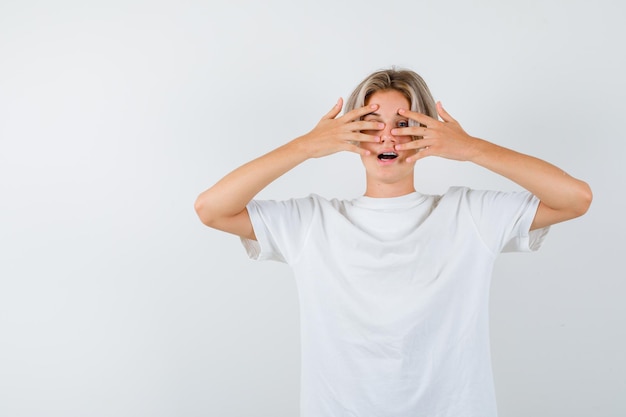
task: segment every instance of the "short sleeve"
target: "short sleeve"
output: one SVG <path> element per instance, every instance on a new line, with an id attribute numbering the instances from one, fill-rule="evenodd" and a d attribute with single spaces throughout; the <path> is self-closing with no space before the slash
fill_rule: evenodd
<path id="1" fill-rule="evenodd" d="M 529 192 L 525 191 L 512 192 L 482 191 L 465 189 L 466 197 L 475 224 L 484 242 L 494 253 L 505 252 L 525 252 L 538 250 L 549 230 L 549 227 L 530 231 L 539 203 L 539 199 Z"/>
<path id="2" fill-rule="evenodd" d="M 247 208 L 257 241 L 241 238 L 242 243 L 249 257 L 255 260 L 272 260 L 289 264 L 298 257 L 304 245 L 311 224 L 315 206 L 312 197 L 293 199 L 283 201 L 265 200 L 253 200 L 248 204 Z"/>

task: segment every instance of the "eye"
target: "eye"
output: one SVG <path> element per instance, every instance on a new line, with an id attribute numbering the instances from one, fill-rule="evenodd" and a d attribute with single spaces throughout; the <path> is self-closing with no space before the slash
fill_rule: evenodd
<path id="1" fill-rule="evenodd" d="M 408 121 L 400 121 L 397 123 L 397 127 L 401 128 L 408 127 L 409 125 Z"/>

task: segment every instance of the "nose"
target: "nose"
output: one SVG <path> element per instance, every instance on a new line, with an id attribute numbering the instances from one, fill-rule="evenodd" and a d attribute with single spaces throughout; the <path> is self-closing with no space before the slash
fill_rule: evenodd
<path id="1" fill-rule="evenodd" d="M 394 144 L 396 143 L 396 139 L 395 137 L 391 135 L 384 134 L 382 135 L 381 136 L 381 143 L 390 143 Z"/>
<path id="2" fill-rule="evenodd" d="M 396 139 L 391 133 L 392 126 L 390 124 L 386 124 L 384 129 L 381 133 L 381 142 L 386 142 L 386 141 L 394 143 L 396 142 Z"/>

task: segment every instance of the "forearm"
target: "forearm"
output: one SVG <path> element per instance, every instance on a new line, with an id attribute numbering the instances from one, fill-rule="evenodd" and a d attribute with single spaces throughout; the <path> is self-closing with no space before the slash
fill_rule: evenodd
<path id="1" fill-rule="evenodd" d="M 268 153 L 241 166 L 225 176 L 214 185 L 199 195 L 195 204 L 195 209 L 202 222 L 208 225 L 219 219 L 234 216 L 242 212 L 250 201 L 263 189 L 275 180 L 308 158 L 304 149 L 296 139 Z"/>
<path id="2" fill-rule="evenodd" d="M 382 130 L 380 123 L 360 120 L 363 116 L 377 109 L 377 105 L 365 106 L 352 110 L 338 118 L 344 102 L 341 98 L 310 132 L 238 168 L 220 180 L 216 184 L 199 195 L 195 203 L 195 209 L 202 222 L 208 226 L 236 234 L 246 238 L 254 238 L 254 233 L 249 216 L 245 209 L 248 203 L 264 188 L 278 178 L 307 159 L 323 157 L 341 151 L 350 151 L 364 155 L 369 152 L 354 143 L 376 142 L 377 138 L 373 135 L 361 133 L 366 130 L 373 131 Z"/>
<path id="3" fill-rule="evenodd" d="M 586 213 L 591 200 L 591 190 L 586 183 L 571 176 L 559 168 L 541 159 L 517 152 L 480 139 L 476 139 L 470 161 L 501 175 L 513 181 L 532 193 L 544 204 L 554 210 L 567 212 L 569 217 L 576 217 Z"/>
<path id="4" fill-rule="evenodd" d="M 544 227 L 580 216 L 588 210 L 592 197 L 590 187 L 584 182 L 572 177 L 557 167 L 540 159 L 514 151 L 478 138 L 472 137 L 465 132 L 457 121 L 444 110 L 441 103 L 437 103 L 437 110 L 443 122 L 416 112 L 400 109 L 399 113 L 407 116 L 422 125 L 391 130 L 393 135 L 403 135 L 421 136 L 423 139 L 395 146 L 397 150 L 417 149 L 415 157 L 409 158 L 412 162 L 432 155 L 454 160 L 469 161 L 510 179 L 532 193 L 541 201 L 534 218 L 531 229 Z"/>

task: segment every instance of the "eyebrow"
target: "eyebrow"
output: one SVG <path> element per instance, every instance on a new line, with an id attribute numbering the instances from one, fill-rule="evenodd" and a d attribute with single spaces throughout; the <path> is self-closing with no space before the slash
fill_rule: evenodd
<path id="1" fill-rule="evenodd" d="M 366 114 L 362 117 L 373 116 L 380 117 L 382 116 L 378 113 L 374 112 Z M 401 115 L 396 113 L 394 116 L 397 118 L 401 118 L 406 119 L 407 117 Z"/>

